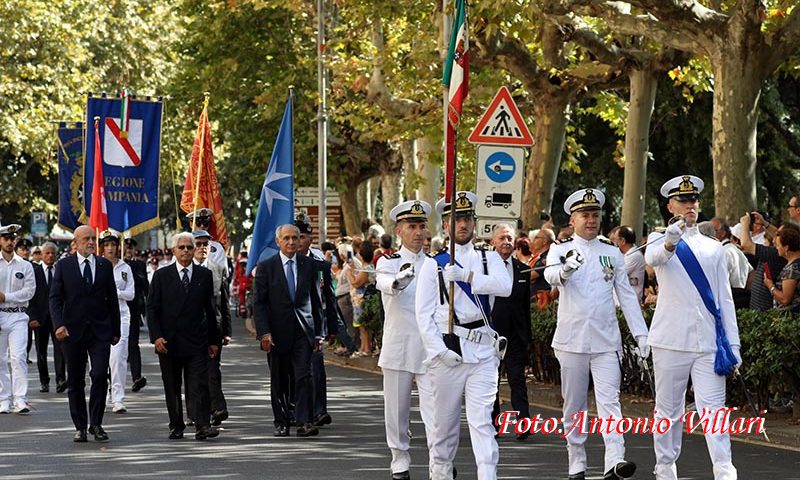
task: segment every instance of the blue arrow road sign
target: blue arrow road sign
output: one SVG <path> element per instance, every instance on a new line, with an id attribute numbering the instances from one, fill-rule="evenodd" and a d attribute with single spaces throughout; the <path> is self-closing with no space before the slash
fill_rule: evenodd
<path id="1" fill-rule="evenodd" d="M 499 151 L 490 155 L 487 159 L 485 165 L 485 169 L 488 179 L 496 183 L 505 183 L 513 178 L 516 168 L 516 163 L 512 157 L 507 152 Z"/>

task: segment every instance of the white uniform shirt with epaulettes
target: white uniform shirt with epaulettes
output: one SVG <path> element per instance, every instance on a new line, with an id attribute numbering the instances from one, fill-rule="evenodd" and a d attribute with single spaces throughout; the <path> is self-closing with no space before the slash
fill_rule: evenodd
<path id="1" fill-rule="evenodd" d="M 378 365 L 382 368 L 411 372 L 417 374 L 425 373 L 426 369 L 423 363 L 425 356 L 425 349 L 420 337 L 420 332 L 416 322 L 415 295 L 418 274 L 428 256 L 423 252 L 414 253 L 402 246 L 396 253 L 381 256 L 376 265 L 376 287 L 381 292 L 385 315 L 382 344 Z M 414 266 L 415 277 L 405 289 L 399 290 L 392 288 L 396 275 L 406 263 Z"/>
<path id="2" fill-rule="evenodd" d="M 577 235 L 551 247 L 548 253 L 544 275 L 550 285 L 559 289 L 557 325 L 551 347 L 565 352 L 595 354 L 622 350 L 622 344 L 613 295 L 615 291 L 629 328 L 634 338 L 649 333 L 642 315 L 639 302 L 628 278 L 624 258 L 618 248 L 609 241 L 598 237 L 591 240 L 586 240 Z M 561 258 L 574 248 L 583 257 L 584 263 L 566 280 L 561 279 Z"/>
<path id="3" fill-rule="evenodd" d="M 209 244 L 208 257 L 211 261 L 223 267 L 224 267 L 227 276 L 228 264 L 226 255 L 223 247 L 219 241 L 213 240 L 209 240 Z"/>
<path id="4" fill-rule="evenodd" d="M 5 294 L 5 301 L 0 303 L 0 309 L 18 309 L 18 312 L 0 312 L 0 328 L 19 322 L 27 322 L 29 318 L 25 310 L 29 301 L 33 298 L 36 288 L 33 268 L 32 264 L 15 253 L 9 262 L 0 256 L 0 290 Z"/>
<path id="5" fill-rule="evenodd" d="M 134 279 L 132 271 L 129 265 L 124 260 L 118 260 L 113 267 L 113 272 L 116 287 L 121 320 L 130 320 L 130 311 L 127 302 L 132 301 L 135 296 Z"/>
<path id="6" fill-rule="evenodd" d="M 447 349 L 441 336 L 448 331 L 449 310 L 448 301 L 442 303 L 440 298 L 438 265 L 435 259 L 427 257 L 417 277 L 416 304 L 416 316 L 419 328 L 426 351 L 426 363 Z M 511 294 L 513 283 L 500 256 L 495 251 L 485 251 L 488 273 L 484 275 L 483 254 L 471 244 L 456 245 L 456 260 L 463 268 L 473 273 L 471 288 L 475 295 L 489 295 L 489 304 L 493 305 L 495 296 L 506 297 Z M 454 310 L 461 325 L 484 319 L 478 307 L 458 285 L 455 285 Z M 493 346 L 476 343 L 460 338 L 463 363 L 478 363 L 482 360 L 497 355 Z M 483 326 L 477 330 L 490 333 L 488 327 Z"/>
<path id="7" fill-rule="evenodd" d="M 658 297 L 648 342 L 651 346 L 671 350 L 704 353 L 716 353 L 716 331 L 715 320 L 705 306 L 696 288 L 676 254 L 666 250 L 662 241 L 650 244 L 645 254 L 646 263 L 654 268 L 659 285 Z M 692 250 L 707 278 L 720 311 L 727 338 L 732 346 L 740 346 L 737 321 L 730 286 L 726 255 L 723 247 L 719 242 L 700 233 L 696 227 L 687 228 L 682 239 Z M 653 242 L 662 237 L 664 233 L 651 233 L 647 242 Z"/>

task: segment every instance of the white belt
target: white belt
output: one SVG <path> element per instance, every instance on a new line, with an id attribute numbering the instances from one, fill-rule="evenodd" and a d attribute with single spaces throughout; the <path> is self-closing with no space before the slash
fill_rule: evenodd
<path id="1" fill-rule="evenodd" d="M 471 342 L 494 347 L 497 339 L 497 334 L 494 332 L 481 331 L 480 329 L 467 329 L 457 325 L 453 325 L 453 333 L 461 338 Z"/>

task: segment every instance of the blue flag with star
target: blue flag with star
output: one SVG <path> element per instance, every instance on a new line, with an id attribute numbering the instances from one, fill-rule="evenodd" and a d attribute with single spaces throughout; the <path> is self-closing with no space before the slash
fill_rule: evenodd
<path id="1" fill-rule="evenodd" d="M 279 251 L 276 241 L 275 232 L 277 227 L 284 224 L 293 223 L 294 217 L 293 143 L 293 94 L 290 92 L 275 145 L 262 188 L 251 241 L 246 270 L 246 274 L 250 275 L 251 271 L 258 263 L 267 259 Z"/>

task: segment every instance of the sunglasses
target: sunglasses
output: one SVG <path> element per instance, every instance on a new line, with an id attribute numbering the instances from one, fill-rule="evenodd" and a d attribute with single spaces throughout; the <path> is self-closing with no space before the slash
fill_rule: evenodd
<path id="1" fill-rule="evenodd" d="M 174 248 L 176 248 L 180 250 L 193 250 L 195 247 L 192 245 L 179 245 Z"/>
<path id="2" fill-rule="evenodd" d="M 209 243 L 208 241 L 202 242 L 204 241 L 196 241 L 195 243 L 195 247 L 206 247 L 210 244 Z"/>

